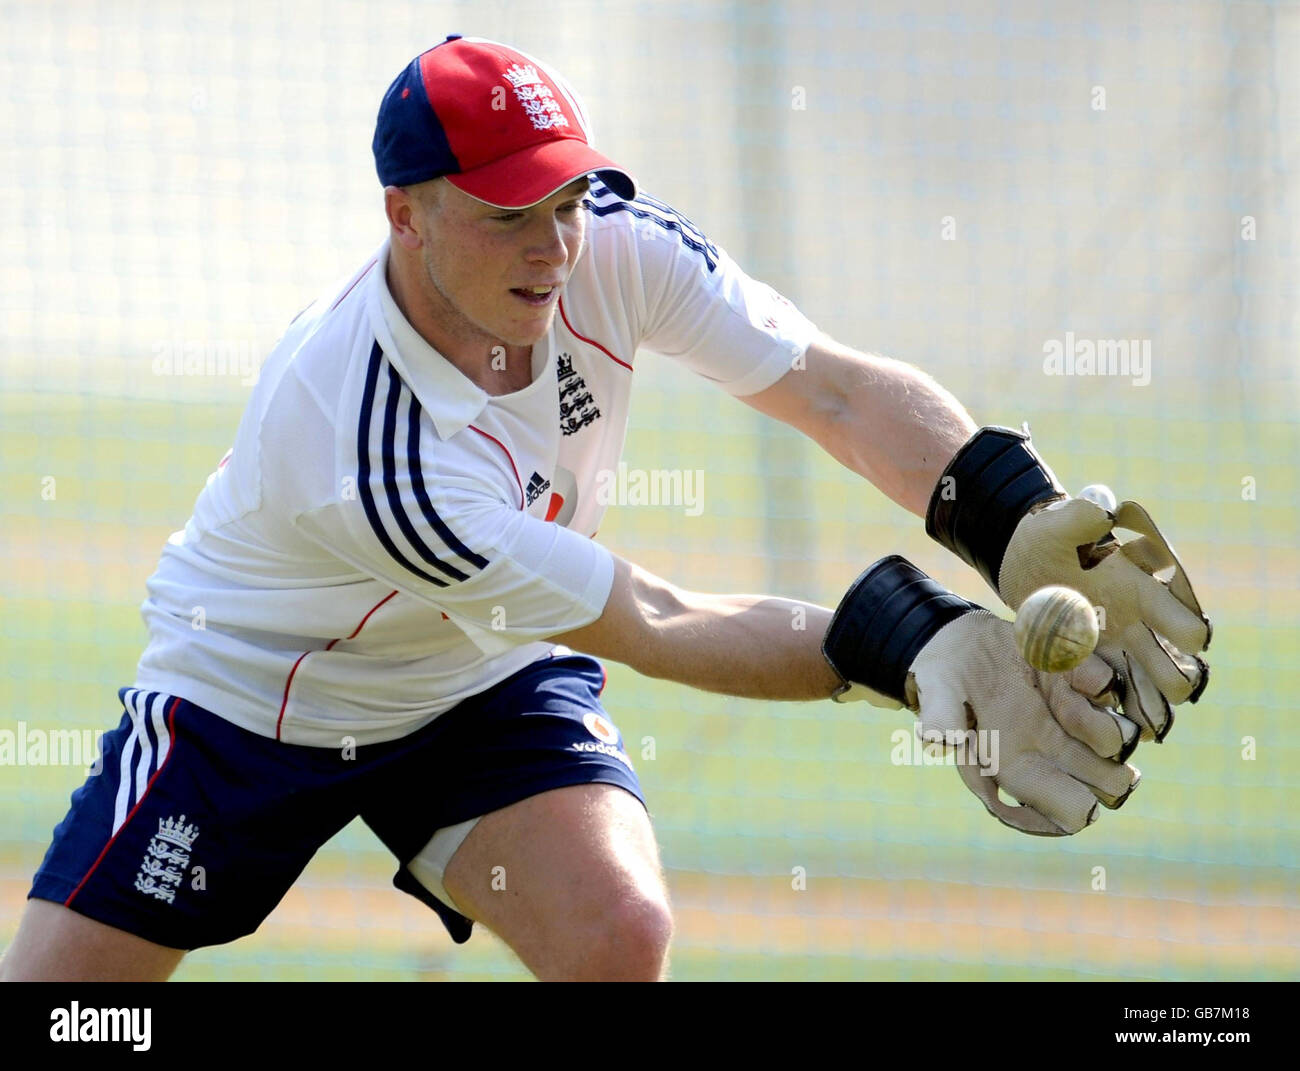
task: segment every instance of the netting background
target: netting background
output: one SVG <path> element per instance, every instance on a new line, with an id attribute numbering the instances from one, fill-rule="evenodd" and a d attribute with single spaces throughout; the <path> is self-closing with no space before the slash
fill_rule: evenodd
<path id="1" fill-rule="evenodd" d="M 672 972 L 680 978 L 1232 978 L 1300 975 L 1299 778 L 1293 712 L 1300 679 L 1297 381 L 1297 120 L 1300 12 L 1294 3 L 663 2 L 174 4 L 0 2 L 0 470 L 0 731 L 110 728 L 145 637 L 137 609 L 160 549 L 232 439 L 253 368 L 293 315 L 324 285 L 362 263 L 383 237 L 382 204 L 368 149 L 379 96 L 410 57 L 453 31 L 505 40 L 558 66 L 585 96 L 601 147 L 839 340 L 906 359 L 935 374 L 983 423 L 1032 424 L 1038 446 L 1070 489 L 1101 480 L 1145 504 L 1173 537 L 1215 622 L 1214 681 L 1199 706 L 1182 708 L 1169 743 L 1137 752 L 1145 783 L 1123 810 L 1065 842 L 1022 837 L 991 820 L 950 770 L 892 765 L 892 734 L 908 717 L 872 708 L 742 702 L 657 683 L 612 665 L 605 701 L 623 731 L 649 798 L 678 917 Z M 704 470 L 704 508 L 614 507 L 600 536 L 612 549 L 683 585 L 718 591 L 765 591 L 832 604 L 865 563 L 900 551 L 966 596 L 989 599 L 979 579 L 925 537 L 921 524 L 804 440 L 661 360 L 641 355 L 626 460 L 632 467 Z M 178 978 L 512 978 L 523 969 L 489 934 L 456 948 L 429 912 L 390 888 L 391 860 L 359 822 L 332 841 L 257 936 L 189 956 Z M 0 767 L 0 944 L 12 937 L 32 873 L 83 769 L 15 764 Z M 1064 337 L 1150 339 L 1151 379 L 1044 375 L 1043 344 Z M 196 346 L 234 369 L 203 375 L 158 374 L 165 357 Z"/>

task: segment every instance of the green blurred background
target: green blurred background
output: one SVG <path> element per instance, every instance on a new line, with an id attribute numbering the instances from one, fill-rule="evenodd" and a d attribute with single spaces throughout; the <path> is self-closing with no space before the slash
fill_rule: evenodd
<path id="1" fill-rule="evenodd" d="M 613 664 L 605 697 L 647 790 L 678 917 L 674 978 L 1300 978 L 1300 753 L 1292 723 L 1300 676 L 1297 317 L 1300 12 L 1294 3 L 842 3 L 557 2 L 541 5 L 305 3 L 0 3 L 0 318 L 1 730 L 111 728 L 145 638 L 137 610 L 159 551 L 230 442 L 249 388 L 245 375 L 158 375 L 158 355 L 188 345 L 259 359 L 314 293 L 361 264 L 385 233 L 369 146 L 377 101 L 402 64 L 452 31 L 505 40 L 558 66 L 585 96 L 601 147 L 839 340 L 906 359 L 933 373 L 984 423 L 1031 423 L 1037 445 L 1069 489 L 1100 481 L 1145 504 L 1174 541 L 1215 624 L 1212 685 L 1163 744 L 1138 750 L 1143 785 L 1124 808 L 1064 842 L 1025 837 L 996 824 L 947 769 L 892 766 L 890 734 L 910 717 L 869 707 L 737 701 L 650 681 Z M 979 578 L 925 537 L 922 524 L 806 442 L 653 354 L 639 354 L 626 459 L 630 467 L 703 469 L 704 507 L 612 507 L 599 538 L 617 552 L 687 587 L 766 592 L 833 604 L 862 566 L 900 551 L 966 596 L 991 599 Z M 391 859 L 359 822 L 331 842 L 256 936 L 187 957 L 178 979 L 526 978 L 510 951 L 483 931 L 457 948 L 428 911 L 390 888 Z M 33 872 L 83 770 L 0 764 L 0 946 L 12 937 Z M 1043 344 L 1066 336 L 1151 340 L 1151 380 L 1044 375 Z"/>

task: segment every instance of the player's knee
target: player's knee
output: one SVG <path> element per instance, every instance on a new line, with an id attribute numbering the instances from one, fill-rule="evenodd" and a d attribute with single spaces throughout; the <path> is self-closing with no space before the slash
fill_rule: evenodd
<path id="1" fill-rule="evenodd" d="M 673 932 L 673 920 L 668 905 L 659 897 L 621 898 L 582 927 L 586 932 L 577 963 L 577 973 L 586 980 L 656 981 L 662 977 Z"/>

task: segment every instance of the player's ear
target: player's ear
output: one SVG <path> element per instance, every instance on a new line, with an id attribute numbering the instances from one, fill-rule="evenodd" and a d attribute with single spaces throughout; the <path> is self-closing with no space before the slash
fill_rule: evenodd
<path id="1" fill-rule="evenodd" d="M 410 188 L 387 186 L 384 190 L 385 212 L 389 222 L 394 241 L 400 242 L 405 248 L 413 250 L 419 248 L 422 243 L 422 233 L 424 229 L 424 214 L 417 198 Z"/>

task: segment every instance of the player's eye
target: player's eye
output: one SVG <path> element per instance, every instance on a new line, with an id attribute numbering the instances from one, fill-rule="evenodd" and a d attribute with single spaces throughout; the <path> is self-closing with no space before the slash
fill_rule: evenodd
<path id="1" fill-rule="evenodd" d="M 568 204 L 561 205 L 558 211 L 567 215 L 572 215 L 577 213 L 584 205 L 583 201 L 579 200 Z"/>
<path id="2" fill-rule="evenodd" d="M 523 212 L 510 212 L 491 216 L 491 219 L 502 222 L 513 222 L 523 217 Z"/>

